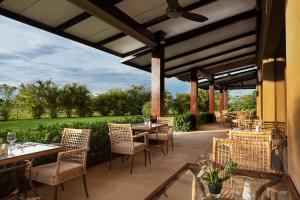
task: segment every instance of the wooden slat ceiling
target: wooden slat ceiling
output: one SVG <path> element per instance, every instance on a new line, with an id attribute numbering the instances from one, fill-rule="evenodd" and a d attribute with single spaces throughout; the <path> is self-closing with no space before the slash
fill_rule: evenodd
<path id="1" fill-rule="evenodd" d="M 0 14 L 47 31 L 115 55 L 122 58 L 122 63 L 150 72 L 151 68 L 151 49 L 159 43 L 156 36 L 157 32 L 164 32 L 165 48 L 165 77 L 177 77 L 182 80 L 188 80 L 189 72 L 195 69 L 199 70 L 199 78 L 208 77 L 214 74 L 251 66 L 256 63 L 258 10 L 257 0 L 178 0 L 184 9 L 189 11 L 207 16 L 210 19 L 203 23 L 195 22 L 182 18 L 170 19 L 164 14 L 167 6 L 166 0 L 105 0 L 99 1 L 91 0 L 2 0 L 0 4 Z"/>

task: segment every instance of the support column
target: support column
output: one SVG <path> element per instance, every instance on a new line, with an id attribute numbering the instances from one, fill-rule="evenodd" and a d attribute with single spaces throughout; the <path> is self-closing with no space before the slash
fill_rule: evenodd
<path id="1" fill-rule="evenodd" d="M 198 125 L 197 127 L 198 105 L 198 82 L 197 71 L 195 70 L 194 69 L 191 73 L 190 82 L 191 80 L 191 87 L 190 100 L 190 104 L 191 120 L 191 124 L 193 129 L 197 129 Z"/>
<path id="2" fill-rule="evenodd" d="M 229 97 L 228 94 L 229 96 L 227 88 L 224 88 L 223 94 L 224 98 L 224 103 L 223 101 L 224 105 L 224 107 L 223 105 L 224 110 L 228 110 L 228 101 Z"/>
<path id="3" fill-rule="evenodd" d="M 223 88 L 220 88 L 219 93 L 219 111 L 221 114 L 224 109 L 224 97 Z"/>
<path id="4" fill-rule="evenodd" d="M 209 86 L 209 111 L 210 113 L 214 113 L 215 110 L 214 105 L 214 95 L 215 97 L 214 92 L 214 82 L 212 81 L 210 81 Z"/>
<path id="5" fill-rule="evenodd" d="M 163 116 L 164 100 L 164 47 L 163 45 L 159 45 L 152 50 L 151 69 L 151 80 L 152 84 L 151 93 L 152 115 L 153 118 L 160 117 L 158 116 Z"/>

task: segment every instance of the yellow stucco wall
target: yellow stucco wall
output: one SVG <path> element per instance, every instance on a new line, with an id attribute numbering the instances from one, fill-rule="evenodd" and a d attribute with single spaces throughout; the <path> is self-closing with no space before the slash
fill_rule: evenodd
<path id="1" fill-rule="evenodd" d="M 300 192 L 300 155 L 299 157 L 300 149 L 300 0 L 287 0 L 286 15 L 286 85 L 287 91 L 287 121 L 288 143 L 288 172 L 292 179 L 298 192 Z"/>
<path id="2" fill-rule="evenodd" d="M 263 74 L 262 93 L 262 97 L 263 95 L 262 102 L 263 104 L 262 109 L 263 113 L 262 111 L 263 120 L 266 121 L 275 121 L 275 84 L 274 79 L 275 81 L 274 66 L 274 60 L 272 59 L 266 59 L 263 64 Z"/>
<path id="3" fill-rule="evenodd" d="M 279 122 L 286 122 L 286 99 L 285 73 L 285 60 L 281 58 L 276 58 L 278 59 L 276 62 L 276 80 L 275 84 L 276 108 L 276 121 Z"/>

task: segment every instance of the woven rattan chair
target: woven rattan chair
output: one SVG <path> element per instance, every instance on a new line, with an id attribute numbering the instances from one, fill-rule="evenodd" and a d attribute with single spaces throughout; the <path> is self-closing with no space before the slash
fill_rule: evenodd
<path id="1" fill-rule="evenodd" d="M 254 133 L 250 131 L 249 132 L 245 131 L 241 131 L 229 130 L 228 137 L 229 135 L 229 139 L 237 140 L 242 141 L 260 141 L 264 142 L 268 141 L 271 142 L 272 140 L 272 131 L 267 131 L 258 133 Z"/>
<path id="2" fill-rule="evenodd" d="M 169 140 L 171 140 L 172 150 L 174 150 L 174 143 L 173 134 L 174 118 L 172 117 L 157 117 L 157 123 L 160 124 L 168 124 L 168 126 L 166 126 L 158 128 L 157 132 L 148 134 L 148 139 L 151 140 L 155 140 L 164 141 L 166 144 L 166 152 L 168 155 L 169 147 Z"/>
<path id="3" fill-rule="evenodd" d="M 132 161 L 130 171 L 130 173 L 132 173 L 134 164 L 134 158 L 135 154 L 139 152 L 144 151 L 145 157 L 145 167 L 147 164 L 147 154 L 148 152 L 149 162 L 151 165 L 150 153 L 147 147 L 147 140 L 146 133 L 142 133 L 135 135 L 133 135 L 132 126 L 131 124 L 116 124 L 110 123 L 108 124 L 109 128 L 109 132 L 111 144 L 111 152 L 109 166 L 109 170 L 111 169 L 112 161 L 112 154 L 114 153 L 121 154 L 122 156 L 122 161 L 123 159 L 123 155 L 132 156 Z M 138 138 L 140 137 L 144 137 L 144 142 L 134 142 L 134 138 Z"/>
<path id="4" fill-rule="evenodd" d="M 271 147 L 271 142 L 255 141 L 241 141 L 229 139 L 213 138 L 213 153 L 212 157 L 214 162 L 219 163 L 225 163 L 229 161 L 233 161 L 238 164 L 238 168 L 242 169 L 271 172 L 272 171 L 271 166 L 272 161 L 271 156 L 272 158 Z"/>
<path id="5" fill-rule="evenodd" d="M 63 132 L 61 143 L 63 150 L 62 152 L 58 153 L 57 162 L 38 166 L 32 168 L 31 172 L 32 176 L 32 180 L 49 185 L 54 186 L 54 199 L 57 200 L 57 187 L 60 183 L 64 191 L 63 183 L 78 177 L 82 176 L 83 180 L 86 197 L 88 198 L 88 194 L 85 175 L 86 173 L 86 167 L 87 153 L 89 149 L 89 143 L 90 139 L 91 131 L 90 129 L 73 129 L 65 128 Z"/>

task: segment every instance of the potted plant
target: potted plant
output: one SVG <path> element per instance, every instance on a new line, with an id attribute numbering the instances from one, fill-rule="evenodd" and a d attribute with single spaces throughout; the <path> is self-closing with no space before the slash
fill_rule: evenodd
<path id="1" fill-rule="evenodd" d="M 234 174 L 234 170 L 236 169 L 237 165 L 237 164 L 231 161 L 229 162 L 228 162 L 223 166 L 218 166 L 214 165 L 211 163 L 207 165 L 207 169 L 203 174 L 201 177 L 201 179 L 205 181 L 207 183 L 209 191 L 211 194 L 213 198 L 219 198 L 221 197 L 220 192 L 221 194 L 222 186 L 223 182 L 229 178 Z"/>

